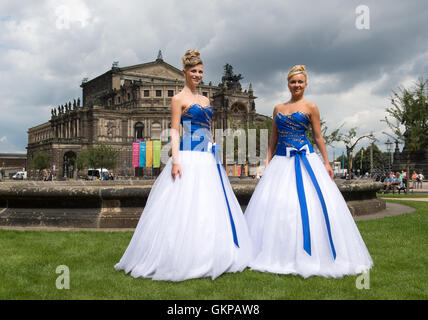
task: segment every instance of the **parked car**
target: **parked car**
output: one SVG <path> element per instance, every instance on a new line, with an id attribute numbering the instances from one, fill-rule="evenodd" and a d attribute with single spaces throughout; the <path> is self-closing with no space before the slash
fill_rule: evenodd
<path id="1" fill-rule="evenodd" d="M 27 179 L 27 172 L 25 171 L 19 171 L 13 175 L 12 178 L 14 180 L 22 180 Z"/>
<path id="2" fill-rule="evenodd" d="M 100 174 L 102 171 L 103 177 L 108 176 L 109 172 L 107 169 L 96 169 L 91 168 L 87 170 L 89 171 L 88 172 L 87 176 L 88 180 L 101 180 L 101 174 Z"/>

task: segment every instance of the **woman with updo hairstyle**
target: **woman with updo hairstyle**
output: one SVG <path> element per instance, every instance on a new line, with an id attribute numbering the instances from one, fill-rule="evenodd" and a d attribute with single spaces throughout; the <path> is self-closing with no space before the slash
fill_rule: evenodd
<path id="1" fill-rule="evenodd" d="M 320 127 L 320 115 L 318 107 L 304 98 L 304 92 L 307 86 L 307 71 L 305 65 L 296 65 L 287 73 L 287 82 L 291 96 L 289 100 L 274 107 L 272 135 L 269 142 L 266 169 L 255 190 L 246 209 L 245 214 L 254 248 L 254 258 L 249 265 L 252 270 L 282 274 L 296 274 L 305 278 L 310 276 L 337 277 L 367 272 L 373 265 L 371 257 L 342 195 L 334 181 L 334 174 L 330 165 Z M 321 158 L 315 153 L 311 144 L 306 136 L 306 131 L 311 126 L 315 143 L 318 148 Z"/>
<path id="2" fill-rule="evenodd" d="M 198 50 L 187 50 L 182 60 L 183 66 L 184 88 L 171 99 L 171 156 L 153 186 L 133 236 L 120 262 L 115 265 L 116 270 L 122 270 L 134 277 L 152 278 L 153 280 L 180 281 L 194 278 L 211 277 L 213 280 L 225 272 L 235 272 L 245 270 L 252 257 L 252 246 L 245 218 L 220 160 L 219 149 L 213 142 L 211 123 L 213 115 L 213 108 L 208 97 L 199 94 L 198 86 L 202 80 L 204 67 Z M 180 140 L 180 125 L 184 133 Z"/>

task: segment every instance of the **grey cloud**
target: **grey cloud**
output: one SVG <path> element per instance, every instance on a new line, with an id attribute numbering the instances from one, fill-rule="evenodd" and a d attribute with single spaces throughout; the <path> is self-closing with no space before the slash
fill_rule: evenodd
<path id="1" fill-rule="evenodd" d="M 11 114 L 0 119 L 0 136 L 6 135 L 24 150 L 26 143 L 26 131 L 16 127 L 37 125 L 47 120 L 50 114 L 45 115 L 48 106 L 61 104 L 80 95 L 80 82 L 83 77 L 93 78 L 108 70 L 113 61 L 119 61 L 120 67 L 154 60 L 158 50 L 162 49 L 164 60 L 179 68 L 185 49 L 200 48 L 205 65 L 205 82 L 212 81 L 215 85 L 220 81 L 225 63 L 231 63 L 236 73 L 244 75 L 243 88 L 247 89 L 251 81 L 258 98 L 256 106 L 259 112 L 271 115 L 273 106 L 289 96 L 285 80 L 286 72 L 295 64 L 306 64 L 309 72 L 308 96 L 320 102 L 324 118 L 332 123 L 353 113 L 350 107 L 338 104 L 334 95 L 351 95 L 342 104 L 360 98 L 357 87 L 367 85 L 366 95 L 378 100 L 386 97 L 406 78 L 426 77 L 428 71 L 427 54 L 428 42 L 425 31 L 428 8 L 424 1 L 398 2 L 369 0 L 364 3 L 370 8 L 370 30 L 357 30 L 355 26 L 355 8 L 362 2 L 336 0 L 319 2 L 285 1 L 234 1 L 220 0 L 207 2 L 195 1 L 145 1 L 124 5 L 119 2 L 48 1 L 37 4 L 31 1 L 3 1 L 0 5 L 0 25 L 6 32 L 0 34 L 0 69 L 3 76 L 0 82 L 0 95 L 7 98 L 7 105 L 0 105 L 0 114 Z M 59 5 L 69 5 L 73 19 L 67 29 L 57 29 L 55 10 Z M 362 118 L 368 126 L 379 126 L 377 118 Z M 10 54 L 11 50 L 26 52 L 18 61 Z M 28 118 L 24 123 L 12 120 L 24 112 Z M 5 119 L 16 124 L 6 130 Z M 373 107 L 380 115 L 385 107 Z M 27 22 L 29 30 L 22 30 Z M 21 137 L 14 140 L 12 136 Z"/>

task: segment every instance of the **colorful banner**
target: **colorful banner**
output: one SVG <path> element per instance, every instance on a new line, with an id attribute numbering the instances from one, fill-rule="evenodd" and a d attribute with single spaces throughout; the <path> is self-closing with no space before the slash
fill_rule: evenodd
<path id="1" fill-rule="evenodd" d="M 225 165 L 225 169 L 228 176 L 239 177 L 241 174 L 241 165 Z M 249 175 L 249 169 L 248 165 L 245 165 L 244 168 L 244 175 L 247 176 Z M 254 174 L 256 174 L 255 172 Z"/>
<path id="2" fill-rule="evenodd" d="M 133 162 L 133 166 L 134 168 L 139 166 L 139 148 L 140 144 L 138 143 L 133 143 L 133 158 L 132 156 Z"/>
<path id="3" fill-rule="evenodd" d="M 146 144 L 146 167 L 152 167 L 153 151 L 153 142 L 151 141 L 147 141 Z"/>
<path id="4" fill-rule="evenodd" d="M 160 166 L 160 160 L 161 146 L 161 142 L 160 140 L 156 140 L 154 141 L 153 142 L 153 168 L 159 168 Z"/>
<path id="5" fill-rule="evenodd" d="M 140 150 L 139 167 L 145 167 L 146 165 L 146 142 L 140 142 Z"/>
<path id="6" fill-rule="evenodd" d="M 228 167 L 228 175 L 230 176 L 234 176 L 234 167 Z"/>

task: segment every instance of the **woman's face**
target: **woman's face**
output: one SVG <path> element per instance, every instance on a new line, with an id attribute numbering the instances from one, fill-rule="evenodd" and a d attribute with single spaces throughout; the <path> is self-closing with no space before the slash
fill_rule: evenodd
<path id="1" fill-rule="evenodd" d="M 305 89 L 307 85 L 305 75 L 301 73 L 294 75 L 289 79 L 288 83 L 288 87 L 290 91 L 293 96 L 298 96 L 303 95 Z"/>
<path id="2" fill-rule="evenodd" d="M 202 81 L 203 75 L 203 66 L 202 64 L 198 64 L 198 65 L 192 67 L 186 68 L 188 69 L 183 70 L 184 76 L 185 74 L 186 83 L 189 84 L 193 84 L 191 85 L 196 86 Z"/>

